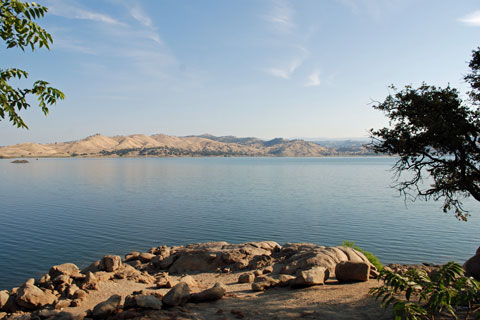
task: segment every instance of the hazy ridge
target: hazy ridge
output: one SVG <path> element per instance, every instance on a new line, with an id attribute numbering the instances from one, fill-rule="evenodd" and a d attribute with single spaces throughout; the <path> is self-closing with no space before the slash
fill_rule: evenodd
<path id="1" fill-rule="evenodd" d="M 205 156 L 266 156 L 289 157 L 311 157 L 345 155 L 372 155 L 360 142 L 353 143 L 348 140 L 343 143 L 338 142 L 334 145 L 328 144 L 322 145 L 322 142 L 314 142 L 297 139 L 291 140 L 280 138 L 269 140 L 263 140 L 253 137 L 240 138 L 233 136 L 224 136 L 218 137 L 206 134 L 197 136 L 189 136 L 181 137 L 158 134 L 149 136 L 141 134 L 107 137 L 100 134 L 96 134 L 81 140 L 46 144 L 26 143 L 2 147 L 0 149 L 0 157 L 6 158 L 19 157 L 174 157 Z"/>

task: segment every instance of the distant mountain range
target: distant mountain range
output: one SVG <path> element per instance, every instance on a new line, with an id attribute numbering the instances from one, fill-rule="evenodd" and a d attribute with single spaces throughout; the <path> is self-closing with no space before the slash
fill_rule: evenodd
<path id="1" fill-rule="evenodd" d="M 277 138 L 267 141 L 252 137 L 242 138 L 231 136 L 224 136 L 218 137 L 206 134 L 202 135 L 180 137 L 157 134 L 149 136 L 141 134 L 122 136 L 107 137 L 100 134 L 95 134 L 84 139 L 76 141 L 46 144 L 26 143 L 3 147 L 0 148 L 0 157 L 4 158 L 25 157 L 153 157 L 191 157 L 214 156 L 254 156 L 277 157 L 304 157 L 369 155 L 373 154 L 362 145 L 368 141 L 362 142 L 349 140 L 343 141 L 307 141 L 300 139 L 289 140 L 281 138 Z"/>

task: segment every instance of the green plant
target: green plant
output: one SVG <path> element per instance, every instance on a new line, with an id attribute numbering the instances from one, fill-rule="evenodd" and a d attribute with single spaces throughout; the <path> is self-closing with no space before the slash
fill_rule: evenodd
<path id="1" fill-rule="evenodd" d="M 457 319 L 458 309 L 464 309 L 465 319 L 469 319 L 470 315 L 474 315 L 476 319 L 480 319 L 480 283 L 471 277 L 465 277 L 463 268 L 458 264 L 454 262 L 449 262 L 429 276 L 426 271 L 417 269 L 411 269 L 404 274 L 399 274 L 385 269 L 381 271 L 379 281 L 385 282 L 382 286 L 370 289 L 370 293 L 375 296 L 377 300 L 381 300 L 382 307 L 386 308 L 392 305 L 395 319 L 435 319 L 435 316 L 441 313 L 445 313 Z"/>
<path id="2" fill-rule="evenodd" d="M 52 36 L 37 24 L 33 20 L 43 17 L 49 9 L 34 2 L 29 3 L 16 0 L 0 0 L 0 37 L 5 43 L 7 49 L 16 47 L 24 51 L 26 47 L 34 51 L 36 47 L 40 48 L 44 47 L 49 49 L 49 45 L 53 42 Z M 19 114 L 22 109 L 24 110 L 30 107 L 30 101 L 27 96 L 33 95 L 37 97 L 39 107 L 46 116 L 49 112 L 48 106 L 53 105 L 59 100 L 64 100 L 64 93 L 55 88 L 48 86 L 50 84 L 43 80 L 38 80 L 34 82 L 32 88 L 21 89 L 13 87 L 10 82 L 28 78 L 28 72 L 17 68 L 10 68 L 4 69 L 0 68 L 0 121 L 6 117 L 18 128 L 29 128 Z"/>
<path id="3" fill-rule="evenodd" d="M 342 243 L 342 246 L 349 247 L 350 247 L 364 254 L 366 257 L 379 271 L 383 270 L 383 265 L 378 258 L 374 254 L 359 247 L 355 245 L 356 244 L 352 241 L 347 241 L 347 240 Z"/>

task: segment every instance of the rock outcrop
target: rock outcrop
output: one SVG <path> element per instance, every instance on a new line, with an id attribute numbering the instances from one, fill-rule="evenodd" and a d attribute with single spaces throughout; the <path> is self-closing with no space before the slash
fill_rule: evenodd
<path id="1" fill-rule="evenodd" d="M 54 266 L 37 281 L 31 278 L 20 287 L 9 291 L 0 291 L 0 312 L 19 315 L 23 312 L 28 316 L 32 311 L 36 315 L 44 314 L 41 319 L 64 317 L 63 309 L 80 306 L 88 300 L 92 291 L 111 286 L 116 281 L 132 281 L 138 284 L 146 284 L 149 291 L 142 290 L 126 296 L 122 306 L 122 296 L 114 294 L 107 300 L 97 304 L 87 316 L 95 319 L 140 317 L 145 312 L 176 310 L 175 306 L 182 306 L 188 302 L 203 303 L 222 299 L 227 293 L 226 287 L 219 283 L 210 288 L 195 280 L 193 274 L 201 272 L 229 274 L 238 272 L 238 282 L 251 284 L 251 291 L 261 291 L 276 287 L 300 288 L 325 284 L 328 279 L 336 276 L 339 281 L 368 281 L 370 271 L 376 269 L 362 253 L 347 247 L 328 247 L 304 243 L 288 243 L 282 246 L 272 241 L 262 241 L 237 244 L 231 244 L 224 242 L 211 242 L 172 247 L 162 246 L 152 248 L 145 252 L 132 252 L 127 254 L 123 260 L 120 256 L 108 255 L 81 270 L 75 264 L 69 263 Z M 475 275 L 475 261 L 472 257 L 466 264 Z M 168 292 L 160 294 L 154 290 L 171 288 Z"/>
<path id="2" fill-rule="evenodd" d="M 466 261 L 463 266 L 466 275 L 469 276 L 474 277 L 475 279 L 480 281 L 480 247 L 476 250 L 476 254 Z"/>

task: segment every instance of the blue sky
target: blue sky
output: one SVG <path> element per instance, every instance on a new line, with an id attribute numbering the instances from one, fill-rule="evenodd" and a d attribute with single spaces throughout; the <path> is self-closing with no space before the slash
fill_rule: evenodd
<path id="1" fill-rule="evenodd" d="M 103 0 L 39 0 L 50 9 L 45 18 L 37 20 L 55 39 L 50 51 L 41 49 L 34 52 L 2 49 L 0 67 L 18 67 L 29 71 L 30 79 L 16 85 L 25 86 L 38 79 L 46 80 L 66 94 L 66 99 L 51 108 L 50 115 L 46 118 L 36 106 L 22 114 L 30 130 L 14 128 L 9 121 L 0 120 L 0 145 L 27 142 L 49 142 L 75 140 L 98 132 L 108 136 L 139 133 L 181 135 L 209 133 L 219 135 L 254 136 L 267 139 L 278 137 L 319 137 L 334 138 L 366 136 L 369 128 L 386 125 L 384 115 L 372 109 L 371 102 L 383 100 L 388 93 L 388 85 L 394 84 L 399 87 L 409 84 L 418 85 L 425 80 L 428 84 L 444 86 L 448 84 L 466 90 L 462 77 L 467 73 L 471 51 L 480 45 L 480 3 L 476 0 L 451 1 L 375 0 L 244 0 L 240 1 L 202 0 L 163 1 Z"/>

